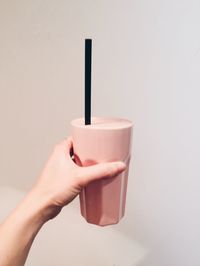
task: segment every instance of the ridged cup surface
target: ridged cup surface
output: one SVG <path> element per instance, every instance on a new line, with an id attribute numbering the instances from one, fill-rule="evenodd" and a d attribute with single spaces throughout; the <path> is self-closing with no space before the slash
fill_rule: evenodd
<path id="1" fill-rule="evenodd" d="M 132 136 L 132 130 L 133 126 L 132 122 L 126 119 L 111 117 L 91 117 L 91 125 L 84 125 L 84 118 L 82 117 L 71 121 L 71 134 L 73 138 L 73 144 L 75 160 L 78 165 L 83 166 L 87 166 L 102 162 L 116 161 L 120 160 L 125 162 L 127 166 L 126 170 L 117 176 L 117 177 L 95 181 L 91 183 L 85 188 L 84 188 L 80 194 L 80 207 L 82 216 L 90 223 L 103 226 L 118 223 L 120 219 L 124 216 L 125 210 L 126 195 L 128 178 L 129 164 L 131 156 Z"/>

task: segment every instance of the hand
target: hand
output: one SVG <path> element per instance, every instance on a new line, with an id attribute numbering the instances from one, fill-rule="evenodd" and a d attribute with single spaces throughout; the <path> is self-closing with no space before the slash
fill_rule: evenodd
<path id="1" fill-rule="evenodd" d="M 113 177 L 123 171 L 126 167 L 123 162 L 116 162 L 100 163 L 92 166 L 82 167 L 75 164 L 70 155 L 70 152 L 72 148 L 72 138 L 70 137 L 55 147 L 41 174 L 32 189 L 15 209 L 0 226 L 0 233 L 1 237 L 0 246 L 0 266 L 9 266 L 13 265 L 18 266 L 23 266 L 25 262 L 32 243 L 35 237 L 44 223 L 53 218 L 61 211 L 62 207 L 70 202 L 81 192 L 82 188 L 94 180 L 105 178 Z"/>
<path id="2" fill-rule="evenodd" d="M 66 205 L 70 202 L 80 193 L 82 189 L 92 181 L 103 178 L 108 178 L 113 177 L 124 171 L 126 167 L 125 163 L 121 162 L 113 162 L 99 163 L 95 165 L 84 167 L 78 166 L 72 159 L 70 155 L 73 145 L 71 136 L 67 140 L 65 140 L 56 146 L 45 166 L 33 189 L 34 193 L 36 193 L 39 198 L 43 199 L 48 207 L 47 215 L 47 219 L 53 218 L 61 211 L 62 207 Z"/>

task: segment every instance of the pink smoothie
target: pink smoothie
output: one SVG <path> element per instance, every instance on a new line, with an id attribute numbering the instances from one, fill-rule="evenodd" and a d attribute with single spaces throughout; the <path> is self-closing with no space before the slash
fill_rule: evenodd
<path id="1" fill-rule="evenodd" d="M 127 169 L 121 174 L 114 178 L 104 179 L 92 182 L 80 193 L 80 201 L 81 213 L 88 222 L 102 226 L 117 223 L 124 216 L 129 166 L 131 156 L 132 136 L 132 129 L 133 125 L 130 120 L 112 117 L 91 117 L 91 125 L 84 125 L 84 117 L 71 121 L 71 134 L 73 138 L 73 143 L 75 162 L 81 166 L 87 166 L 95 164 L 99 162 L 104 162 L 122 160 L 127 164 Z"/>

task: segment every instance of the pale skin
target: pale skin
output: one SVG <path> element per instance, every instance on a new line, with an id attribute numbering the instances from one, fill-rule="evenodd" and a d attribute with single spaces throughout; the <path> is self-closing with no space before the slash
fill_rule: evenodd
<path id="1" fill-rule="evenodd" d="M 20 266 L 24 265 L 32 244 L 38 232 L 45 223 L 57 216 L 64 206 L 68 204 L 81 192 L 82 188 L 89 184 L 92 181 L 104 178 L 110 178 L 115 176 L 125 170 L 126 166 L 123 162 L 107 162 L 85 167 L 78 166 L 72 159 L 70 155 L 70 152 L 73 146 L 72 138 L 68 137 L 67 139 L 56 145 L 50 157 L 46 163 L 41 173 L 30 191 L 13 211 L 0 226 L 0 266 Z"/>

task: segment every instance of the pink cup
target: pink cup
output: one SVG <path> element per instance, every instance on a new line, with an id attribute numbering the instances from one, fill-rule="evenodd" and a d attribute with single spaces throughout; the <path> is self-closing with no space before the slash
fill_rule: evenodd
<path id="1" fill-rule="evenodd" d="M 132 131 L 133 125 L 131 121 L 125 119 L 110 117 L 91 117 L 91 125 L 84 125 L 84 117 L 71 121 L 71 133 L 73 140 L 73 145 L 75 161 L 79 166 L 87 166 L 102 162 L 119 161 L 124 161 L 127 166 L 126 170 L 114 178 L 107 178 L 96 181 L 94 181 L 84 188 L 80 194 L 80 207 L 82 216 L 90 223 L 102 226 L 114 224 L 118 223 L 120 219 L 124 216 L 125 210 L 126 195 L 129 169 L 129 164 L 131 156 L 132 136 Z"/>

